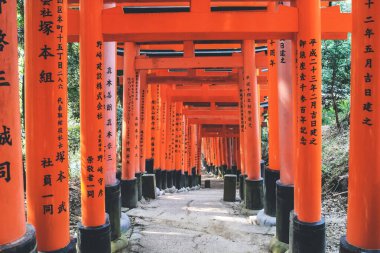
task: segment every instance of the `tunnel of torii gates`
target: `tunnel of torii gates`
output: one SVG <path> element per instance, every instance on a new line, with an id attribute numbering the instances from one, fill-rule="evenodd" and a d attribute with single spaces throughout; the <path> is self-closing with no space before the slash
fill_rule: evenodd
<path id="1" fill-rule="evenodd" d="M 351 13 L 340 13 L 340 8 L 327 1 L 313 0 L 278 1 L 172 0 L 115 1 L 91 0 L 25 0 L 25 122 L 26 156 L 23 164 L 20 119 L 16 0 L 0 0 L 0 252 L 111 252 L 111 241 L 120 237 L 120 206 L 134 208 L 141 196 L 155 198 L 154 187 L 164 188 L 193 186 L 200 183 L 202 155 L 208 172 L 226 176 L 224 180 L 240 181 L 240 195 L 247 209 L 257 210 L 264 209 L 265 214 L 277 218 L 276 240 L 289 245 L 293 253 L 325 252 L 325 222 L 321 214 L 321 78 L 321 39 L 344 40 L 352 32 L 352 88 L 347 236 L 341 239 L 339 252 L 380 252 L 380 195 L 376 192 L 380 185 L 379 137 L 380 65 L 380 4 L 377 0 L 354 0 Z M 69 194 L 67 106 L 67 43 L 80 41 L 80 141 L 81 163 L 81 222 L 78 226 L 77 243 L 72 240 L 69 233 Z M 116 89 L 118 84 L 123 86 L 122 167 L 120 181 L 117 177 L 116 130 Z M 262 172 L 260 130 L 265 102 L 269 102 L 269 166 Z M 27 220 L 25 218 L 23 178 L 24 164 L 26 169 Z"/>

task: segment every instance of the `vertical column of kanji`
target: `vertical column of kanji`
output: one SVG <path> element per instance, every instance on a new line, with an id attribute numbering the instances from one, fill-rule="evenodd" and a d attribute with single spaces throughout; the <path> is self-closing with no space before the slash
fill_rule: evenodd
<path id="1" fill-rule="evenodd" d="M 148 106 L 146 105 L 147 99 L 146 99 L 148 91 L 148 87 L 146 81 L 146 72 L 142 73 L 140 71 L 140 143 L 139 141 L 140 147 L 140 166 L 141 172 L 143 175 L 146 171 L 146 165 L 145 161 L 147 156 L 146 155 L 146 136 L 145 138 L 146 132 L 146 120 L 147 108 Z"/>
<path id="2" fill-rule="evenodd" d="M 67 126 L 67 1 L 29 1 L 25 1 L 25 47 L 26 61 L 25 68 L 26 74 L 25 78 L 26 82 L 25 96 L 26 108 L 26 146 L 27 190 L 28 220 L 35 226 L 39 251 L 49 252 L 59 250 L 74 250 L 74 246 L 70 244 L 69 225 L 69 198 L 68 175 L 68 149 Z"/>
<path id="3" fill-rule="evenodd" d="M 145 109 L 146 107 L 145 120 L 146 124 L 145 125 L 145 158 L 146 156 L 145 163 L 145 169 L 148 174 L 153 174 L 153 161 L 154 145 L 153 147 L 154 133 L 155 127 L 154 116 L 153 112 L 152 107 L 154 107 L 152 99 L 152 89 L 153 85 L 147 85 L 146 92 L 145 100 L 146 102 Z"/>
<path id="4" fill-rule="evenodd" d="M 196 186 L 196 176 L 197 170 L 196 166 L 198 157 L 197 156 L 197 126 L 198 125 L 194 124 L 192 125 L 191 126 L 191 140 L 192 138 L 191 145 L 191 149 L 192 153 L 191 162 L 192 182 L 192 186 Z"/>
<path id="5" fill-rule="evenodd" d="M 259 118 L 259 98 L 255 62 L 254 41 L 243 41 L 244 67 L 244 80 L 245 114 L 245 143 L 246 141 L 245 159 L 247 178 L 245 181 L 245 203 L 247 209 L 260 210 L 263 208 L 263 180 L 261 177 L 260 167 L 261 157 L 261 144 Z"/>
<path id="6" fill-rule="evenodd" d="M 187 145 L 188 139 L 188 130 L 187 123 L 188 125 L 188 120 L 183 114 L 182 119 L 182 161 L 182 174 L 186 175 L 185 176 L 185 187 L 188 187 L 188 174 L 189 176 L 188 169 L 188 165 L 187 161 L 188 157 L 188 149 Z"/>
<path id="7" fill-rule="evenodd" d="M 190 131 L 189 138 L 190 136 L 189 147 L 190 152 L 189 161 L 189 165 L 190 169 L 189 173 L 191 176 L 191 186 L 194 187 L 195 185 L 195 178 L 196 170 L 195 166 L 196 152 L 196 126 L 195 124 L 191 124 L 190 126 L 189 124 L 189 133 Z"/>
<path id="8" fill-rule="evenodd" d="M 80 252 L 110 252 L 110 224 L 108 219 L 105 214 L 105 206 L 104 153 L 104 48 L 102 34 L 101 14 L 103 7 L 103 0 L 81 0 L 80 5 L 80 93 L 81 139 L 81 158 L 82 222 L 79 226 L 78 245 Z"/>
<path id="9" fill-rule="evenodd" d="M 297 59 L 298 61 L 298 93 L 299 99 L 297 111 L 296 111 L 298 123 L 297 135 L 299 144 L 296 151 L 297 157 L 296 178 L 294 187 L 295 189 L 295 202 L 296 216 L 294 219 L 293 238 L 294 242 L 293 247 L 293 252 L 325 252 L 325 223 L 321 216 L 321 173 L 322 145 L 321 131 L 322 119 L 321 87 L 322 83 L 321 52 L 321 16 L 320 1 L 316 0 L 304 1 L 298 0 L 297 5 L 299 12 L 299 31 L 297 35 L 298 51 Z M 316 245 L 312 247 L 309 245 Z"/>
<path id="10" fill-rule="evenodd" d="M 155 103 L 155 108 L 154 106 L 155 112 L 154 111 L 155 118 L 155 122 L 154 143 L 155 147 L 154 158 L 154 171 L 156 175 L 157 188 L 158 186 L 159 188 L 162 184 L 161 179 L 161 166 L 164 164 L 161 164 L 161 124 L 162 126 L 161 118 L 162 102 L 163 102 L 161 98 L 161 84 L 155 84 L 152 90 L 152 105 L 154 101 Z M 153 106 L 152 109 L 153 111 Z"/>
<path id="11" fill-rule="evenodd" d="M 136 173 L 139 169 L 139 143 L 138 145 L 139 137 L 139 102 L 138 104 L 139 98 L 138 84 L 139 80 L 138 75 L 135 69 L 135 60 L 137 53 L 137 48 L 135 44 L 127 41 L 124 46 L 124 69 L 123 92 L 123 125 L 122 176 L 121 187 L 122 203 L 122 207 L 133 208 L 137 207 L 138 197 L 138 182 L 136 177 Z"/>
<path id="12" fill-rule="evenodd" d="M 166 95 L 167 87 L 167 85 L 161 85 L 160 96 L 161 105 L 160 116 L 160 148 L 161 146 L 160 153 L 160 161 L 161 167 L 160 165 L 161 173 L 161 185 L 157 187 L 164 190 L 169 187 L 167 179 L 168 179 L 168 174 L 167 176 L 168 170 L 168 154 L 169 150 L 168 145 L 167 136 L 169 128 L 169 114 L 170 109 L 168 99 Z"/>
<path id="13" fill-rule="evenodd" d="M 280 151 L 279 156 L 281 169 L 280 180 L 277 181 L 276 200 L 276 237 L 280 242 L 288 244 L 289 242 L 289 214 L 294 208 L 294 178 L 293 176 L 295 156 L 295 132 L 296 132 L 294 116 L 295 99 L 298 99 L 294 91 L 297 89 L 296 74 L 296 42 L 289 40 L 280 40 L 277 46 L 279 52 L 281 50 L 280 58 L 278 62 L 278 70 L 279 112 L 279 139 Z"/>
<path id="14" fill-rule="evenodd" d="M 244 75 L 242 70 L 239 70 L 239 111 L 240 115 L 239 126 L 239 137 L 240 141 L 239 144 L 240 162 L 240 166 L 239 187 L 239 193 L 240 199 L 244 200 L 245 192 L 245 178 L 247 177 L 246 173 L 245 162 L 245 151 L 246 153 L 245 144 L 245 107 L 244 86 L 244 82 L 243 77 Z"/>
<path id="15" fill-rule="evenodd" d="M 340 252 L 344 253 L 355 252 L 378 252 L 380 248 L 380 198 L 378 191 L 380 180 L 380 163 L 378 159 L 380 134 L 379 128 L 380 124 L 380 54 L 380 2 L 372 0 L 357 0 L 352 3 L 353 24 L 352 43 L 352 64 L 351 117 L 349 180 L 348 207 L 347 238 L 341 238 Z"/>
<path id="16" fill-rule="evenodd" d="M 280 162 L 279 158 L 280 154 L 279 143 L 279 106 L 278 101 L 279 97 L 278 84 L 278 64 L 284 61 L 284 50 L 281 48 L 278 52 L 277 47 L 278 42 L 271 39 L 268 43 L 268 69 L 269 99 L 268 98 L 269 106 L 268 116 L 269 132 L 269 167 L 266 167 L 264 173 L 265 196 L 264 205 L 264 213 L 272 217 L 276 217 L 276 182 L 280 177 Z M 272 11 L 275 7 L 275 3 L 270 3 L 271 9 Z"/>
<path id="17" fill-rule="evenodd" d="M 180 189 L 184 186 L 183 175 L 183 167 L 181 163 L 182 136 L 182 106 L 180 102 L 175 102 L 176 110 L 176 130 L 175 151 L 175 160 L 176 178 L 176 186 L 179 190 Z"/>
<path id="18" fill-rule="evenodd" d="M 175 141 L 176 113 L 176 107 L 175 103 L 170 100 L 170 106 L 171 110 L 170 115 L 170 139 L 169 137 L 170 143 L 169 161 L 170 163 L 169 169 L 172 179 L 172 186 L 176 187 L 177 184 L 176 180 L 175 161 Z M 169 97 L 171 96 L 168 93 Z"/>
<path id="19" fill-rule="evenodd" d="M 109 216 L 111 225 L 111 241 L 119 238 L 121 234 L 120 229 L 121 203 L 120 181 L 116 179 L 117 159 L 117 146 L 116 142 L 117 134 L 117 106 L 116 102 L 117 92 L 117 83 L 116 79 L 117 75 L 117 68 L 116 70 L 117 62 L 117 46 L 116 42 L 104 42 L 104 67 L 102 67 L 104 75 L 104 101 L 105 105 L 104 110 L 104 125 L 105 129 L 104 134 L 104 151 L 105 159 L 104 163 L 105 177 L 105 183 L 106 185 L 105 190 L 106 212 Z M 117 3 L 109 3 L 104 5 L 104 9 L 115 7 Z"/>
<path id="20" fill-rule="evenodd" d="M 21 136 L 20 108 L 18 70 L 17 16 L 17 1 L 0 1 L 0 208 L 1 212 L 0 221 L 0 252 L 34 252 L 36 247 L 35 233 L 34 228 L 30 225 L 26 225 L 25 216 L 24 200 L 23 177 L 22 149 Z"/>

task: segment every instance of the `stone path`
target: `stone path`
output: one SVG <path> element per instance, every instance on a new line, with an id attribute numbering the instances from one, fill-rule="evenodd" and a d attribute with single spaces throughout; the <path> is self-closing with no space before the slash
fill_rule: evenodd
<path id="1" fill-rule="evenodd" d="M 197 191 L 169 194 L 164 195 L 153 201 L 140 204 L 138 208 L 128 211 L 134 225 L 129 244 L 128 252 L 165 253 L 241 253 L 245 252 L 260 253 L 268 252 L 268 245 L 275 232 L 275 228 L 260 227 L 251 223 L 247 215 L 242 215 L 241 206 L 239 202 L 231 203 L 226 203 L 222 201 L 223 191 L 223 181 L 212 178 L 211 189 L 202 189 Z"/>

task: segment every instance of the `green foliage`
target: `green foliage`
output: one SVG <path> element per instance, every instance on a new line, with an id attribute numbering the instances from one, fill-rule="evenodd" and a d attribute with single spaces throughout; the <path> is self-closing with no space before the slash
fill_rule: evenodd
<path id="1" fill-rule="evenodd" d="M 350 83 L 351 61 L 350 53 L 351 49 L 351 44 L 350 39 L 348 40 L 323 41 L 322 46 L 322 66 L 323 70 L 322 75 L 323 80 L 322 95 L 322 100 L 324 111 L 325 109 L 324 116 L 328 117 L 333 112 L 336 124 L 340 128 L 340 119 L 339 115 L 344 111 L 348 112 L 346 107 L 350 105 L 345 102 L 349 99 L 350 93 Z M 325 123 L 331 122 L 328 118 L 324 118 Z"/>
<path id="2" fill-rule="evenodd" d="M 80 102 L 79 89 L 79 84 L 80 80 L 79 75 L 79 43 L 69 43 L 68 46 L 68 99 L 69 115 L 70 119 L 75 122 L 79 122 L 80 113 L 79 100 Z"/>

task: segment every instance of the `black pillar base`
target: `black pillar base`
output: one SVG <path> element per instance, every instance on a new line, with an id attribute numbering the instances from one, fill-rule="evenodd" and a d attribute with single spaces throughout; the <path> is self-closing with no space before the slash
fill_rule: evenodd
<path id="1" fill-rule="evenodd" d="M 185 188 L 189 187 L 189 176 L 187 170 L 185 173 L 184 171 L 185 178 L 185 182 L 184 186 Z"/>
<path id="2" fill-rule="evenodd" d="M 161 176 L 162 172 L 161 174 L 161 169 L 155 169 L 154 172 L 156 180 L 156 186 L 162 190 L 162 183 Z"/>
<path id="3" fill-rule="evenodd" d="M 205 188 L 211 188 L 211 181 L 209 180 L 205 180 Z"/>
<path id="4" fill-rule="evenodd" d="M 29 224 L 27 224 L 26 231 L 25 235 L 21 238 L 15 242 L 3 245 L 0 245 L 0 252 L 5 253 L 37 253 L 37 244 L 36 239 L 35 230 L 33 226 Z"/>
<path id="5" fill-rule="evenodd" d="M 245 180 L 247 176 L 242 174 L 240 174 L 239 179 L 239 195 L 241 200 L 244 200 L 245 198 Z"/>
<path id="6" fill-rule="evenodd" d="M 122 171 L 118 169 L 117 168 L 116 174 L 116 178 L 121 181 Z"/>
<path id="7" fill-rule="evenodd" d="M 202 180 L 201 175 L 196 175 L 196 179 L 197 185 L 201 186 L 201 184 Z"/>
<path id="8" fill-rule="evenodd" d="M 138 173 L 135 174 L 135 175 L 137 183 L 138 196 L 138 200 L 139 202 L 142 198 L 142 186 L 141 179 L 142 173 L 140 172 Z"/>
<path id="9" fill-rule="evenodd" d="M 121 193 L 122 203 L 122 207 L 129 208 L 135 208 L 137 207 L 138 197 L 137 180 L 135 179 L 137 178 L 130 180 L 122 180 L 121 183 Z"/>
<path id="10" fill-rule="evenodd" d="M 168 170 L 167 173 L 167 188 L 172 188 L 173 186 L 173 172 L 172 170 Z"/>
<path id="11" fill-rule="evenodd" d="M 237 173 L 237 179 L 239 183 L 240 181 L 241 170 L 238 170 Z"/>
<path id="12" fill-rule="evenodd" d="M 245 179 L 245 205 L 247 209 L 252 210 L 259 210 L 263 209 L 264 205 L 264 194 L 263 183 L 263 179 L 255 180 L 253 180 Z"/>
<path id="13" fill-rule="evenodd" d="M 289 244 L 289 235 L 290 221 L 289 219 L 291 211 L 294 209 L 294 185 L 283 185 L 279 179 L 276 183 L 276 236 L 279 241 L 284 243 Z"/>
<path id="14" fill-rule="evenodd" d="M 227 168 L 225 173 L 226 175 L 231 174 L 233 174 L 232 169 Z"/>
<path id="15" fill-rule="evenodd" d="M 182 173 L 180 170 L 181 175 L 180 173 L 180 188 L 178 189 L 181 189 L 187 186 L 185 186 L 186 184 L 186 176 L 187 175 L 183 174 Z"/>
<path id="16" fill-rule="evenodd" d="M 143 175 L 142 176 L 142 194 L 144 198 L 149 199 L 155 199 L 156 197 L 156 183 L 155 174 L 145 174 Z"/>
<path id="17" fill-rule="evenodd" d="M 340 249 L 339 253 L 379 253 L 380 251 L 380 249 L 374 249 L 370 250 L 366 249 L 358 248 L 352 245 L 347 242 L 346 236 L 342 236 L 340 240 Z"/>
<path id="18" fill-rule="evenodd" d="M 218 166 L 214 168 L 214 175 L 217 176 L 219 175 L 220 167 Z"/>
<path id="19" fill-rule="evenodd" d="M 146 167 L 146 169 L 145 167 L 147 173 L 149 174 L 153 174 L 154 172 L 154 159 L 146 159 L 145 163 Z"/>
<path id="20" fill-rule="evenodd" d="M 326 231 L 325 222 L 323 218 L 320 222 L 312 223 L 305 223 L 298 220 L 297 216 L 295 216 L 293 222 L 293 253 L 306 253 L 304 252 L 313 253 L 324 253 L 326 246 Z"/>
<path id="21" fill-rule="evenodd" d="M 120 224 L 121 214 L 121 193 L 120 182 L 118 179 L 115 185 L 106 185 L 105 190 L 105 204 L 106 212 L 109 216 L 110 223 L 111 229 L 111 241 L 115 240 L 121 236 Z"/>
<path id="22" fill-rule="evenodd" d="M 168 177 L 168 171 L 164 170 L 162 170 L 161 173 L 161 185 L 159 187 L 160 189 L 165 190 L 165 189 L 169 188 L 168 185 L 167 181 Z"/>
<path id="23" fill-rule="evenodd" d="M 268 168 L 265 168 L 264 183 L 264 210 L 265 214 L 272 217 L 276 217 L 276 183 L 280 178 L 280 171 L 278 170 L 272 170 Z"/>
<path id="24" fill-rule="evenodd" d="M 78 253 L 111 253 L 111 228 L 109 220 L 107 214 L 106 222 L 104 225 L 96 227 L 86 227 L 79 223 L 78 232 Z"/>
<path id="25" fill-rule="evenodd" d="M 222 175 L 223 176 L 226 174 L 227 170 L 227 165 L 223 165 L 222 168 L 222 173 L 221 171 Z"/>
<path id="26" fill-rule="evenodd" d="M 266 168 L 265 161 L 263 160 L 261 160 L 260 165 L 261 173 L 261 177 L 264 177 L 265 173 L 265 166 Z"/>
<path id="27" fill-rule="evenodd" d="M 237 176 L 235 175 L 225 175 L 224 180 L 224 191 L 223 200 L 227 202 L 235 202 L 236 200 L 236 188 Z"/>
<path id="28" fill-rule="evenodd" d="M 177 189 L 181 189 L 182 188 L 181 185 L 181 172 L 182 174 L 181 170 L 176 170 L 175 172 L 174 170 L 175 178 L 175 186 Z"/>
<path id="29" fill-rule="evenodd" d="M 237 168 L 236 164 L 235 166 L 234 164 L 231 169 L 232 170 L 232 174 L 237 175 L 237 170 L 238 172 Z"/>
<path id="30" fill-rule="evenodd" d="M 196 181 L 196 168 L 194 167 L 192 168 L 191 181 L 191 187 L 195 187 L 197 182 Z"/>

